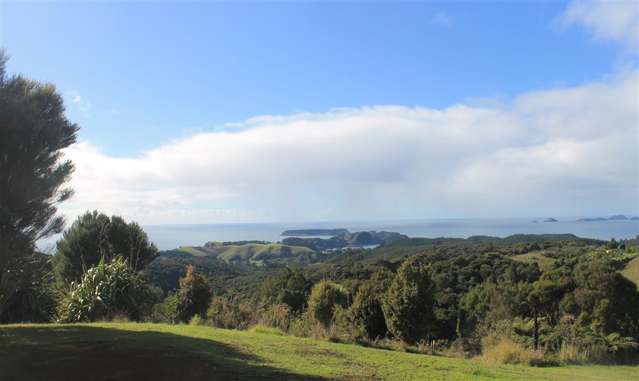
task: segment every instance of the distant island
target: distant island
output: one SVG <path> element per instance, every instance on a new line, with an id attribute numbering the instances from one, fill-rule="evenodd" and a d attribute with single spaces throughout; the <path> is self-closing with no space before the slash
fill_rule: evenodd
<path id="1" fill-rule="evenodd" d="M 609 220 L 628 220 L 628 218 L 624 215 L 614 215 L 610 217 Z"/>
<path id="2" fill-rule="evenodd" d="M 558 222 L 558 220 L 554 218 L 548 218 L 543 221 L 545 222 Z"/>
<path id="3" fill-rule="evenodd" d="M 593 218 L 581 218 L 576 221 L 581 222 L 591 222 L 602 221 L 606 221 L 609 219 L 602 217 L 595 217 Z"/>
<path id="4" fill-rule="evenodd" d="M 581 218 L 576 221 L 580 222 L 587 222 L 608 221 L 618 221 L 635 220 L 639 220 L 637 216 L 629 218 L 622 214 L 618 214 L 620 215 L 615 215 L 611 216 L 608 218 L 603 217 Z"/>
<path id="5" fill-rule="evenodd" d="M 287 236 L 291 237 L 300 236 L 329 236 L 331 237 L 350 233 L 347 229 L 340 228 L 334 229 L 306 229 L 290 230 L 286 230 L 280 234 L 283 236 Z"/>

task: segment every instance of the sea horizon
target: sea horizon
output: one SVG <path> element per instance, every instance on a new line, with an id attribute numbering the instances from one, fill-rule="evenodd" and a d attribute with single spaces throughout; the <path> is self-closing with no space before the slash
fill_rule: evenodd
<path id="1" fill-rule="evenodd" d="M 376 220 L 285 222 L 248 222 L 197 224 L 142 224 L 149 237 L 160 250 L 168 250 L 184 246 L 200 246 L 209 241 L 230 241 L 257 240 L 277 242 L 285 238 L 280 234 L 285 230 L 293 229 L 332 228 L 344 228 L 352 232 L 361 231 L 390 231 L 404 234 L 412 238 L 417 237 L 434 238 L 438 237 L 457 238 L 466 238 L 478 235 L 504 237 L 515 234 L 573 234 L 579 237 L 604 240 L 617 239 L 631 239 L 639 235 L 639 220 L 630 220 L 635 214 L 625 214 L 628 220 L 578 221 L 579 218 L 593 218 L 598 216 L 530 217 L 502 218 L 447 218 Z M 547 218 L 554 218 L 558 222 L 543 222 Z M 611 216 L 601 216 L 607 219 Z"/>

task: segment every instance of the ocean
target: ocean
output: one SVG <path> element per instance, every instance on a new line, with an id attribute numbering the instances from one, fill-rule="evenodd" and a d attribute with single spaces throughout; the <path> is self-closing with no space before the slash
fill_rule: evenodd
<path id="1" fill-rule="evenodd" d="M 445 219 L 356 222 L 347 222 L 265 223 L 217 224 L 178 225 L 147 225 L 142 227 L 160 250 L 171 249 L 187 245 L 198 246 L 210 241 L 261 240 L 275 242 L 282 240 L 281 232 L 288 229 L 333 228 L 345 228 L 351 231 L 374 230 L 383 230 L 397 232 L 413 237 L 454 237 L 465 238 L 475 235 L 485 235 L 503 237 L 514 234 L 550 234 L 571 233 L 581 237 L 608 240 L 612 238 L 619 239 L 635 238 L 639 233 L 639 220 L 617 220 L 582 222 L 577 221 L 578 217 L 557 218 L 558 222 L 541 222 L 546 218 L 490 219 Z"/>

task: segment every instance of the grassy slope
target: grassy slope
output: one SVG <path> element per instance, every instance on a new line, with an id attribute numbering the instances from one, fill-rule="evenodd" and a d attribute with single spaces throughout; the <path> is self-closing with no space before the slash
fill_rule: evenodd
<path id="1" fill-rule="evenodd" d="M 207 252 L 200 248 L 192 246 L 182 246 L 177 249 L 177 250 L 197 257 L 206 256 Z"/>
<path id="2" fill-rule="evenodd" d="M 264 259 L 264 257 L 270 257 L 274 258 L 281 257 L 283 252 L 283 248 L 289 247 L 291 256 L 298 256 L 304 253 L 312 253 L 312 250 L 304 247 L 291 246 L 273 243 L 271 244 L 249 244 L 238 246 L 227 246 L 225 250 L 219 255 L 219 258 L 227 262 L 237 261 L 239 259 L 244 261 L 249 260 L 257 260 Z"/>
<path id="3" fill-rule="evenodd" d="M 639 257 L 638 257 L 628 262 L 624 269 L 621 273 L 627 278 L 632 281 L 639 287 Z"/>
<path id="4" fill-rule="evenodd" d="M 540 269 L 544 270 L 548 268 L 552 265 L 555 260 L 553 258 L 549 258 L 545 256 L 543 251 L 538 251 L 536 252 L 531 252 L 524 254 L 516 255 L 511 257 L 512 260 L 518 261 L 531 264 L 533 263 L 537 263 Z"/>
<path id="5" fill-rule="evenodd" d="M 304 247 L 285 245 L 277 243 L 263 244 L 250 243 L 242 245 L 213 245 L 205 247 L 182 246 L 177 250 L 196 256 L 214 256 L 228 263 L 239 261 L 245 262 L 284 257 L 287 250 L 290 250 L 290 257 L 296 257 L 303 254 L 310 254 L 314 252 L 311 249 Z"/>
<path id="6" fill-rule="evenodd" d="M 474 380 L 573 380 L 586 381 L 639 380 L 639 367 L 625 366 L 578 366 L 547 368 L 538 368 L 484 364 L 477 361 L 447 358 L 388 351 L 286 336 L 200 327 L 126 323 L 102 323 L 86 325 L 17 325 L 0 327 L 0 369 L 6 381 L 23 379 L 52 381 L 72 379 L 115 380 L 142 380 L 155 381 L 185 379 L 194 380 Z"/>

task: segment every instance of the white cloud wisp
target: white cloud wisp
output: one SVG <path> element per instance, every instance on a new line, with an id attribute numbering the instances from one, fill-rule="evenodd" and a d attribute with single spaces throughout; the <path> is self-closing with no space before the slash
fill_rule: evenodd
<path id="1" fill-rule="evenodd" d="M 574 87 L 527 93 L 500 107 L 480 107 L 457 105 L 442 109 L 383 106 L 331 110 L 324 113 L 304 113 L 287 116 L 263 116 L 230 126 L 224 131 L 202 133 L 158 147 L 138 157 L 117 158 L 107 155 L 88 142 L 77 144 L 65 153 L 77 166 L 72 182 L 77 195 L 61 208 L 70 218 L 90 208 L 120 214 L 146 224 L 377 218 L 407 218 L 593 214 L 639 210 L 639 73 L 630 72 L 608 80 Z"/>
<path id="2" fill-rule="evenodd" d="M 621 0 L 613 1 L 590 0 L 586 1 L 575 1 L 571 2 L 562 16 L 562 20 L 565 25 L 571 25 L 580 24 L 591 30 L 597 39 L 604 40 L 621 42 L 636 53 L 639 48 L 639 2 L 632 0 Z"/>

